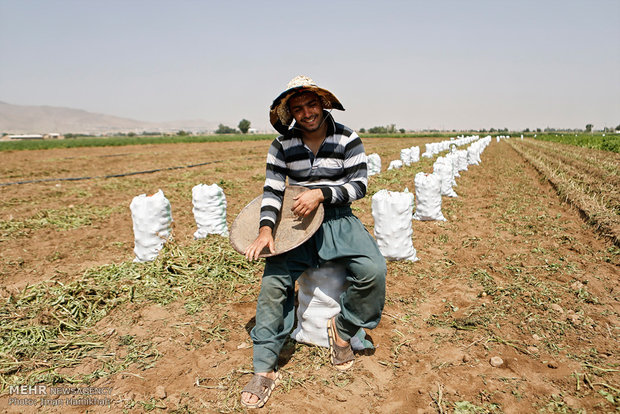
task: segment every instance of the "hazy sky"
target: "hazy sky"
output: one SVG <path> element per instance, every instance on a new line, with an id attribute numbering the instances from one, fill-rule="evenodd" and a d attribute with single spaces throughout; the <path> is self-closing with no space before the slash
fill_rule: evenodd
<path id="1" fill-rule="evenodd" d="M 304 73 L 336 94 L 347 110 L 333 112 L 337 120 L 355 128 L 392 124 L 407 129 L 523 128 L 552 127 L 583 128 L 590 122 L 597 128 L 620 125 L 620 0 L 572 0 L 338 1 L 315 1 L 63 0 L 0 0 L 0 100 L 11 104 L 61 106 L 149 121 L 203 119 L 236 127 L 240 119 L 247 118 L 259 129 L 268 129 L 268 107 L 293 76 Z"/>

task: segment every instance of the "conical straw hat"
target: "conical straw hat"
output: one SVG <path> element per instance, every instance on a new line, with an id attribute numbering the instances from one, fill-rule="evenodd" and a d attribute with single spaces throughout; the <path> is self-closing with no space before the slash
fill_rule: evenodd
<path id="1" fill-rule="evenodd" d="M 310 78 L 306 76 L 300 75 L 292 79 L 287 85 L 286 90 L 279 95 L 273 102 L 270 108 L 270 122 L 278 132 L 284 134 L 288 129 L 293 119 L 288 107 L 288 100 L 294 95 L 299 92 L 306 91 L 310 91 L 315 93 L 320 97 L 323 108 L 327 110 L 336 109 L 344 111 L 344 107 L 332 92 L 326 89 L 320 87 Z"/>

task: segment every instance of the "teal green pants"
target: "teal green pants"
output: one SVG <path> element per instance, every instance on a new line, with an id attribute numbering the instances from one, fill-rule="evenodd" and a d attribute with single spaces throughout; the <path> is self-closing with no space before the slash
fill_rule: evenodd
<path id="1" fill-rule="evenodd" d="M 306 242 L 292 251 L 266 259 L 266 263 L 257 304 L 256 324 L 251 333 L 254 354 L 253 363 L 255 372 L 270 372 L 277 368 L 278 357 L 286 339 L 293 327 L 295 316 L 295 281 L 307 268 L 320 266 L 323 262 L 332 261 L 344 264 L 347 270 L 346 279 L 349 285 L 339 299 L 341 310 L 335 320 L 338 333 L 344 340 L 348 340 L 361 328 L 375 328 L 380 320 L 385 300 L 385 279 L 387 271 L 385 259 L 380 252 L 374 239 L 367 231 L 358 218 L 353 215 L 351 209 L 347 207 L 326 207 L 324 222 L 316 233 Z"/>

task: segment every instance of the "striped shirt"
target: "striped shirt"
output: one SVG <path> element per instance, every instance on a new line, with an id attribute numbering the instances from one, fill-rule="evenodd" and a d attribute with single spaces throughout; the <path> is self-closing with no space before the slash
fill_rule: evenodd
<path id="1" fill-rule="evenodd" d="M 321 188 L 324 198 L 323 205 L 346 205 L 365 196 L 367 187 L 367 159 L 361 139 L 354 131 L 343 125 L 335 122 L 329 112 L 323 111 L 327 124 L 327 134 L 316 155 L 304 144 L 299 131 L 292 129 L 288 134 L 280 136 L 273 141 L 268 152 L 266 166 L 266 178 L 263 190 L 263 197 L 261 205 L 260 226 L 274 227 L 281 207 L 287 177 L 290 185 L 297 185 L 314 189 Z"/>

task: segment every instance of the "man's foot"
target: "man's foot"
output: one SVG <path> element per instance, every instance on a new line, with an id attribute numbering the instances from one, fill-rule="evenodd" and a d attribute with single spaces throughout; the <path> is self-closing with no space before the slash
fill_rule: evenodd
<path id="1" fill-rule="evenodd" d="M 338 334 L 335 324 L 334 318 L 328 320 L 328 334 L 330 357 L 331 362 L 335 369 L 341 371 L 345 371 L 352 367 L 355 358 L 349 342 L 343 340 Z"/>
<path id="2" fill-rule="evenodd" d="M 241 404 L 248 408 L 261 408 L 268 400 L 273 390 L 279 383 L 281 375 L 279 372 L 273 371 L 272 372 L 262 373 L 255 373 L 251 380 L 242 391 L 241 396 Z"/>

